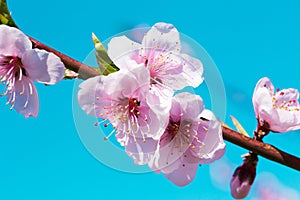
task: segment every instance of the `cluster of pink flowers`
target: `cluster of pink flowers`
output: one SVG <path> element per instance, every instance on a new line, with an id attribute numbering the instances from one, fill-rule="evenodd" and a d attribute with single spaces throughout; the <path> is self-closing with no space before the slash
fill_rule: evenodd
<path id="1" fill-rule="evenodd" d="M 170 181 L 179 186 L 187 185 L 194 179 L 198 165 L 212 162 L 222 157 L 225 151 L 225 143 L 223 142 L 221 126 L 212 112 L 206 109 L 200 96 L 185 92 L 174 95 L 176 91 L 180 90 L 187 86 L 197 87 L 203 82 L 203 67 L 201 62 L 197 59 L 182 53 L 179 34 L 175 27 L 171 24 L 157 23 L 145 35 L 140 45 L 124 36 L 113 38 L 108 45 L 108 54 L 113 61 L 120 70 L 107 76 L 100 76 L 88 79 L 81 84 L 78 96 L 79 104 L 87 114 L 103 119 L 106 127 L 110 123 L 114 129 L 112 133 L 116 132 L 117 141 L 124 147 L 127 154 L 133 158 L 135 163 L 141 165 L 147 164 L 153 171 L 164 174 Z"/>
<path id="2" fill-rule="evenodd" d="M 38 82 L 46 84 L 55 84 L 63 78 L 65 70 L 64 64 L 61 62 L 60 58 L 55 55 L 44 50 L 36 49 L 32 49 L 32 43 L 26 35 L 16 28 L 4 25 L 0 25 L 0 81 L 6 84 L 2 95 L 6 95 L 7 99 L 7 105 L 11 105 L 10 109 L 14 109 L 25 116 L 26 118 L 30 116 L 36 117 L 38 115 L 39 107 L 38 93 L 33 82 Z"/>

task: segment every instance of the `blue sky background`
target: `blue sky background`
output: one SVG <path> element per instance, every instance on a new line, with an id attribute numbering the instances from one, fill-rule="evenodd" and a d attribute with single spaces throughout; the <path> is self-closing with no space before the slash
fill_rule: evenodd
<path id="1" fill-rule="evenodd" d="M 264 76 L 270 77 L 276 87 L 284 88 L 291 87 L 300 89 L 300 11 L 300 4 L 296 1 L 262 1 L 255 0 L 250 2 L 234 1 L 187 1 L 182 2 L 154 0 L 150 1 L 106 1 L 86 0 L 79 3 L 69 0 L 54 0 L 46 2 L 36 0 L 20 1 L 8 1 L 8 5 L 16 22 L 25 33 L 82 62 L 92 49 L 91 32 L 95 32 L 100 39 L 104 40 L 120 32 L 142 24 L 150 25 L 162 21 L 174 24 L 178 30 L 192 38 L 202 45 L 216 63 L 224 81 L 227 96 L 226 109 L 226 122 L 231 125 L 229 115 L 235 115 L 250 134 L 256 126 L 251 99 L 253 90 L 257 81 Z M 240 155 L 248 151 L 229 143 L 226 154 L 223 159 L 213 164 L 200 167 L 194 181 L 186 187 L 176 187 L 162 176 L 152 173 L 136 174 L 120 172 L 103 165 L 89 153 L 81 141 L 74 124 L 72 104 L 74 81 L 63 81 L 57 85 L 48 87 L 37 84 L 41 106 L 38 118 L 25 120 L 22 116 L 5 106 L 5 98 L 0 98 L 1 108 L 0 122 L 2 126 L 0 134 L 0 199 L 73 199 L 183 199 L 230 199 L 228 176 L 232 174 L 235 167 L 241 163 Z M 247 199 L 262 199 L 259 190 L 263 187 L 287 199 L 300 198 L 300 173 L 260 157 L 257 179 Z M 300 131 L 283 134 L 270 134 L 265 141 L 295 155 L 300 156 L 299 145 Z M 110 156 L 110 152 L 104 149 L 103 153 Z M 113 155 L 110 159 L 118 161 Z"/>

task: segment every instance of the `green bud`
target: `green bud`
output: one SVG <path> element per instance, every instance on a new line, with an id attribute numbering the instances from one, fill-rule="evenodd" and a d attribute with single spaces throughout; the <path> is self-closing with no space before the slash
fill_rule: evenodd
<path id="1" fill-rule="evenodd" d="M 96 52 L 97 53 L 95 53 L 98 65 L 100 70 L 99 70 L 102 75 L 107 75 L 114 72 L 118 71 L 119 69 L 113 62 L 108 55 L 106 48 L 104 46 L 94 33 L 92 33 L 92 40 L 94 44 Z"/>

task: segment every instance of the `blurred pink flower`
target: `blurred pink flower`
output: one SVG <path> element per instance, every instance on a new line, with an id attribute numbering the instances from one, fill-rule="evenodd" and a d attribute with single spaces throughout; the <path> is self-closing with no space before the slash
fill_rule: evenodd
<path id="1" fill-rule="evenodd" d="M 149 94 L 149 79 L 150 81 L 149 71 L 142 65 L 135 64 L 134 70 L 130 71 L 123 70 L 110 74 L 107 76 L 100 76 L 88 79 L 81 84 L 78 94 L 78 100 L 81 107 L 86 113 L 104 119 L 104 121 L 108 120 L 110 125 L 111 123 L 117 132 L 116 136 L 121 145 L 125 147 L 128 154 L 134 158 L 137 164 L 144 164 L 148 161 L 146 158 L 146 154 L 155 151 L 156 145 L 154 140 L 158 140 L 166 128 L 168 121 L 168 113 L 155 113 L 151 107 L 153 104 L 148 104 L 147 97 Z"/>
<path id="2" fill-rule="evenodd" d="M 221 127 L 219 123 L 211 111 L 204 109 L 202 99 L 197 95 L 190 94 L 185 92 L 178 94 L 173 98 L 172 105 L 170 112 L 169 123 L 164 133 L 160 139 L 158 149 L 149 163 L 149 165 L 154 171 L 164 173 L 166 177 L 175 184 L 179 186 L 183 186 L 189 184 L 194 178 L 199 164 L 203 164 L 210 163 L 222 157 L 225 151 L 225 144 L 223 141 Z"/>
<path id="3" fill-rule="evenodd" d="M 38 113 L 39 109 L 38 93 L 34 85 L 34 81 L 47 84 L 55 84 L 63 78 L 65 69 L 63 64 L 59 58 L 52 53 L 37 49 L 32 49 L 32 44 L 28 37 L 18 29 L 4 25 L 0 25 L 0 81 L 6 83 L 4 90 L 4 94 L 7 98 L 7 104 L 11 104 L 11 109 L 14 109 L 26 117 L 32 116 L 36 117 Z"/>
<path id="4" fill-rule="evenodd" d="M 263 172 L 259 174 L 258 175 L 257 180 L 255 185 L 254 186 L 254 193 L 253 191 L 251 200 L 293 200 L 300 199 L 300 195 L 299 186 L 297 189 L 297 183 L 296 186 L 292 180 L 289 184 L 294 186 L 293 188 L 287 185 L 286 185 L 277 178 L 274 174 L 267 172 Z M 298 181 L 298 179 L 296 180 L 294 181 Z"/>
<path id="5" fill-rule="evenodd" d="M 256 116 L 259 121 L 261 127 L 266 127 L 270 130 L 274 132 L 285 132 L 300 129 L 300 109 L 298 100 L 299 96 L 298 90 L 293 88 L 285 89 L 279 91 L 277 90 L 274 94 L 274 87 L 272 83 L 268 78 L 264 77 L 258 81 L 252 99 Z"/>

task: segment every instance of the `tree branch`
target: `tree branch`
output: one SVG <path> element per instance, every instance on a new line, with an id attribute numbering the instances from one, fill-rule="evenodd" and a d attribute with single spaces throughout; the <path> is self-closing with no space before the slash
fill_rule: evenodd
<path id="1" fill-rule="evenodd" d="M 287 153 L 269 144 L 263 143 L 245 136 L 231 129 L 224 127 L 222 127 L 224 139 L 232 143 L 249 150 L 261 156 L 273 161 L 289 167 L 294 169 L 300 171 L 300 158 Z M 30 38 L 34 44 L 36 48 L 44 49 L 48 51 L 52 52 L 58 56 L 65 64 L 67 68 L 73 71 L 78 72 L 83 79 L 85 79 L 99 75 L 97 72 L 90 67 L 79 62 L 43 44 L 32 38 Z"/>
<path id="2" fill-rule="evenodd" d="M 300 158 L 287 153 L 269 144 L 261 142 L 245 136 L 231 129 L 224 127 L 222 127 L 224 139 L 232 143 L 249 150 L 261 156 L 273 161 L 289 167 L 294 169 L 300 171 Z"/>
<path id="3" fill-rule="evenodd" d="M 99 73 L 97 72 L 92 68 L 70 57 L 48 46 L 30 37 L 28 38 L 32 41 L 33 45 L 34 48 L 43 49 L 49 52 L 51 52 L 58 56 L 62 61 L 67 69 L 69 69 L 75 72 L 79 73 L 81 79 L 85 79 L 83 80 L 99 75 Z"/>

